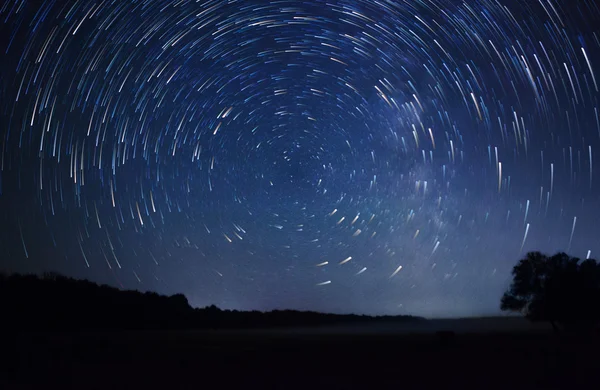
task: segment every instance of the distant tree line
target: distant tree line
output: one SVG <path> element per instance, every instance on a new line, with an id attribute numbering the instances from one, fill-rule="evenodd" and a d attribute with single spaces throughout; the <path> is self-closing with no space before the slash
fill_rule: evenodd
<path id="1" fill-rule="evenodd" d="M 53 273 L 46 273 L 40 276 L 15 274 L 9 275 L 0 274 L 0 328 L 25 330 L 138 329 L 237 329 L 314 326 L 367 321 L 400 321 L 419 320 L 419 317 L 407 316 L 386 316 L 376 317 L 353 315 L 340 315 L 286 310 L 269 312 L 220 310 L 215 305 L 201 309 L 191 307 L 186 297 L 181 294 L 169 296 L 160 295 L 154 292 L 125 291 L 106 285 L 101 285 L 85 280 L 79 280 Z"/>

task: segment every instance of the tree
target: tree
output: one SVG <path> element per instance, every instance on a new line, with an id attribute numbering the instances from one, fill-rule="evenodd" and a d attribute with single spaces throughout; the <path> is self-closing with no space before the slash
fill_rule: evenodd
<path id="1" fill-rule="evenodd" d="M 591 259 L 581 262 L 579 258 L 571 257 L 564 253 L 558 253 L 550 257 L 539 252 L 529 252 L 512 270 L 513 280 L 509 288 L 504 294 L 501 300 L 501 310 L 519 312 L 532 321 L 549 321 L 555 330 L 564 329 L 571 330 L 575 329 L 592 328 L 600 322 L 600 264 Z"/>

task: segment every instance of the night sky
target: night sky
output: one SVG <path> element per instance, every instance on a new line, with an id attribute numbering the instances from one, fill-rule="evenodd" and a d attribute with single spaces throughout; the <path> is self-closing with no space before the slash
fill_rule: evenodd
<path id="1" fill-rule="evenodd" d="M 485 315 L 499 313 L 499 298 L 510 281 L 510 269 L 527 250 L 565 251 L 582 259 L 600 254 L 600 90 L 600 6 L 592 0 L 498 1 L 494 0 L 234 1 L 0 0 L 0 267 L 6 271 L 31 272 L 55 271 L 124 288 L 186 294 L 192 306 L 216 305 L 225 309 L 293 309 L 374 314 L 411 314 L 429 316 Z"/>

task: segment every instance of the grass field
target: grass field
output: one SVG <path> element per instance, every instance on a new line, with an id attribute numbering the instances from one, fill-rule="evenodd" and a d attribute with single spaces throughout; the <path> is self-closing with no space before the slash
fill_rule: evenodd
<path id="1" fill-rule="evenodd" d="M 0 389 L 56 388 L 83 389 L 221 389 L 226 388 L 277 389 L 407 389 L 411 388 L 426 389 L 555 389 L 600 389 L 600 342 L 591 338 L 565 338 L 556 336 L 544 328 L 529 327 L 515 320 L 511 326 L 507 322 L 479 319 L 475 320 L 443 320 L 415 330 L 400 326 L 398 331 L 377 329 L 344 327 L 305 330 L 138 332 L 100 332 L 4 334 L 2 338 L 2 369 L 0 373 Z M 443 337 L 436 332 L 443 329 L 455 331 L 454 336 Z"/>

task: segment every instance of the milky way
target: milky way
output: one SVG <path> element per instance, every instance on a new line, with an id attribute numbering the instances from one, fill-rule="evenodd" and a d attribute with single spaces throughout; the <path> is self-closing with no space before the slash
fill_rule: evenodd
<path id="1" fill-rule="evenodd" d="M 600 122 L 599 118 L 600 10 L 593 0 L 493 1 L 489 0 L 353 1 L 59 1 L 7 0 L 0 2 L 0 200 L 2 269 L 29 272 L 55 271 L 127 288 L 186 294 L 194 306 L 215 304 L 223 308 L 268 310 L 275 308 L 437 316 L 495 314 L 513 265 L 527 250 L 566 251 L 583 259 L 600 253 L 600 165 Z"/>

